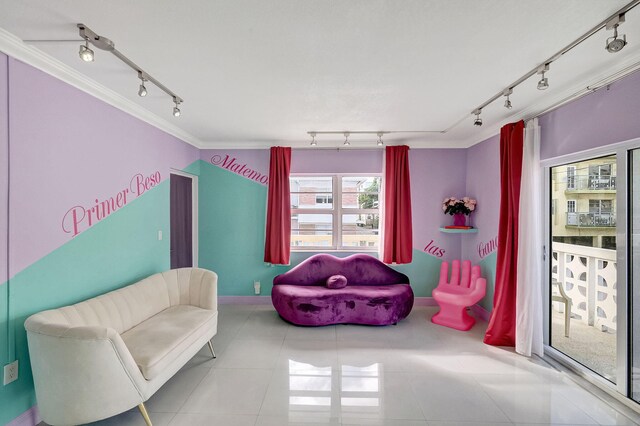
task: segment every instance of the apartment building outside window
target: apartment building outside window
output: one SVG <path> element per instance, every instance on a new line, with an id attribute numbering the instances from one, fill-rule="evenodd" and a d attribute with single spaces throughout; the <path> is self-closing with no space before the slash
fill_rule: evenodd
<path id="1" fill-rule="evenodd" d="M 291 202 L 291 246 L 293 250 L 331 250 L 374 251 L 378 249 L 380 236 L 379 209 L 379 196 L 382 178 L 378 175 L 355 176 L 349 175 L 291 175 L 290 180 Z"/>

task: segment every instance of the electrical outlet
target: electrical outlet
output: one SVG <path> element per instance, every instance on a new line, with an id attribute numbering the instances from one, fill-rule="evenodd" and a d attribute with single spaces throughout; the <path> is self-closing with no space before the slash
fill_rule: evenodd
<path id="1" fill-rule="evenodd" d="M 4 366 L 4 377 L 3 384 L 6 385 L 18 379 L 18 360 L 17 360 L 13 362 Z"/>
<path id="2" fill-rule="evenodd" d="M 254 281 L 254 291 L 256 295 L 259 295 L 261 291 L 261 286 L 259 281 Z"/>

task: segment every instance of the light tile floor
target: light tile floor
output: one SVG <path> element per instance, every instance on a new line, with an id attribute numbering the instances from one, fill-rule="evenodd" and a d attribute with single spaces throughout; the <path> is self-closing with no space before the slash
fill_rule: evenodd
<path id="1" fill-rule="evenodd" d="M 285 323 L 270 306 L 222 305 L 214 345 L 218 359 L 212 360 L 206 347 L 148 401 L 146 405 L 155 426 L 201 425 L 262 426 L 299 425 L 392 425 L 396 426 L 511 425 L 557 424 L 566 425 L 640 425 L 639 416 L 631 419 L 577 385 L 564 373 L 556 370 L 541 360 L 523 358 L 509 350 L 485 345 L 481 341 L 487 323 L 480 322 L 469 332 L 461 332 L 432 324 L 429 320 L 436 308 L 416 307 L 408 318 L 396 326 L 378 327 L 343 325 L 313 328 L 301 328 Z M 140 414 L 135 409 L 96 425 L 145 425 Z"/>

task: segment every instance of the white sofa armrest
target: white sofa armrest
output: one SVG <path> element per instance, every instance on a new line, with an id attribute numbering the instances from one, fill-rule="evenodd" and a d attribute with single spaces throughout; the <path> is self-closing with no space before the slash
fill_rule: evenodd
<path id="1" fill-rule="evenodd" d="M 217 311 L 217 289 L 218 275 L 213 271 L 197 268 L 193 268 L 190 277 L 189 281 L 191 305 L 210 310 Z"/>
<path id="2" fill-rule="evenodd" d="M 146 382 L 118 333 L 111 328 L 91 326 L 71 327 L 60 324 L 39 324 L 35 321 L 26 321 L 29 349 L 39 410 L 44 418 L 51 424 L 80 424 L 111 416 L 132 408 L 146 400 Z"/>

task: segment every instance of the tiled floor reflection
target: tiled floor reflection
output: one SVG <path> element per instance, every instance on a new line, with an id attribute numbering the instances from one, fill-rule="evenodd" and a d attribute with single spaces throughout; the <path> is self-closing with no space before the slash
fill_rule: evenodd
<path id="1" fill-rule="evenodd" d="M 546 424 L 569 425 L 635 425 L 638 420 L 623 415 L 540 360 L 523 358 L 508 350 L 483 345 L 482 338 L 487 323 L 480 322 L 469 332 L 461 332 L 435 325 L 429 321 L 436 308 L 416 307 L 410 316 L 396 326 L 376 327 L 345 325 L 314 328 L 295 327 L 282 321 L 270 306 L 238 306 L 224 305 L 220 308 L 219 331 L 213 342 L 219 358 L 211 360 L 205 347 L 147 403 L 154 425 L 276 426 L 285 425 L 389 425 L 397 426 L 474 425 L 535 425 Z M 97 424 L 130 425 L 145 425 L 137 411 L 131 411 Z"/>

